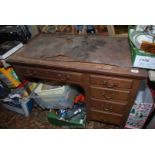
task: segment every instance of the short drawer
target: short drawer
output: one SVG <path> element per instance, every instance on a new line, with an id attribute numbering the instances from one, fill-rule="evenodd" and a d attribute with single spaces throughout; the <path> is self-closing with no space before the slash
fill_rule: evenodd
<path id="1" fill-rule="evenodd" d="M 61 81 L 66 81 L 77 82 L 81 82 L 82 80 L 82 75 L 84 74 L 80 73 L 72 72 L 59 71 L 47 69 L 41 69 L 30 67 L 23 67 L 15 66 L 15 71 L 16 69 L 17 74 L 26 76 L 39 78 L 44 79 L 54 80 Z"/>
<path id="2" fill-rule="evenodd" d="M 115 89 L 120 88 L 130 89 L 132 86 L 132 82 L 134 82 L 130 79 L 121 78 L 117 78 L 105 76 L 94 75 L 90 75 L 90 83 L 94 85 L 98 85 L 97 86 L 99 85 L 106 88 L 111 88 Z"/>
<path id="3" fill-rule="evenodd" d="M 99 121 L 103 122 L 108 123 L 119 125 L 123 124 L 122 123 L 123 117 L 123 115 L 111 113 L 103 112 L 99 112 L 94 110 L 90 110 L 92 111 L 89 111 L 89 115 L 88 116 L 90 120 Z"/>
<path id="4" fill-rule="evenodd" d="M 90 108 L 98 111 L 110 112 L 122 114 L 124 113 L 126 108 L 126 104 L 121 104 L 114 102 L 107 101 L 95 99 L 91 99 L 90 102 Z"/>
<path id="5" fill-rule="evenodd" d="M 36 68 L 38 69 L 30 67 L 26 67 L 14 66 L 15 67 L 15 71 L 16 71 L 18 75 L 22 75 L 28 77 L 42 78 L 46 79 L 44 78 L 48 76 L 48 71 L 45 69 L 40 69 Z"/>
<path id="6" fill-rule="evenodd" d="M 127 103 L 130 92 L 129 91 L 119 90 L 110 89 L 95 87 L 91 86 L 90 89 L 91 98 L 92 97 L 98 99 L 112 101 L 116 102 L 120 102 Z"/>
<path id="7" fill-rule="evenodd" d="M 20 67 L 14 66 L 14 68 L 17 74 L 20 75 L 28 75 L 28 73 L 29 73 L 27 68 Z"/>
<path id="8" fill-rule="evenodd" d="M 78 82 L 82 82 L 82 78 L 83 74 L 81 73 L 71 72 L 57 71 L 51 70 L 53 71 L 48 71 L 48 75 L 49 77 L 53 77 L 57 79 L 57 80 L 64 81 Z"/>

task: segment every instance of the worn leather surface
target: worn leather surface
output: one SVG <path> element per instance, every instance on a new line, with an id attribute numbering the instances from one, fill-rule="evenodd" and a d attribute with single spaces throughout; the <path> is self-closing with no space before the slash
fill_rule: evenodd
<path id="1" fill-rule="evenodd" d="M 35 38 L 31 41 L 18 52 L 14 54 L 14 57 L 18 57 L 35 59 L 48 60 L 53 60 L 57 58 L 58 56 L 60 57 L 64 57 L 63 61 L 77 61 L 84 62 L 99 63 L 119 66 L 124 67 L 131 67 L 131 54 L 129 49 L 128 40 L 127 38 L 108 37 L 91 35 L 90 36 L 86 36 L 64 35 L 42 34 Z"/>

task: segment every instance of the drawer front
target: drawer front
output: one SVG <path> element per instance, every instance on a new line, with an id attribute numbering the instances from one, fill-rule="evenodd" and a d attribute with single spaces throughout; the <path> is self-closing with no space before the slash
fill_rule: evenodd
<path id="1" fill-rule="evenodd" d="M 130 89 L 132 86 L 132 82 L 134 82 L 130 79 L 119 78 L 115 78 L 111 77 L 103 76 L 90 75 L 90 83 L 94 85 L 99 85 L 106 88 L 110 88 L 114 89 L 121 88 Z"/>
<path id="2" fill-rule="evenodd" d="M 80 73 L 71 72 L 57 71 L 49 71 L 48 74 L 49 77 L 51 77 L 55 76 L 53 77 L 61 81 L 67 81 L 78 82 L 82 82 L 82 75 L 84 74 Z"/>
<path id="3" fill-rule="evenodd" d="M 14 68 L 17 74 L 20 75 L 28 75 L 28 69 L 22 67 L 18 67 L 14 66 Z"/>
<path id="4" fill-rule="evenodd" d="M 91 99 L 90 102 L 90 108 L 98 111 L 112 112 L 115 113 L 123 114 L 126 108 L 126 105 L 124 104 L 119 104 L 115 102 L 106 101 L 102 100 L 95 99 Z"/>
<path id="5" fill-rule="evenodd" d="M 99 121 L 103 122 L 108 123 L 119 125 L 123 124 L 122 123 L 123 117 L 123 115 L 116 114 L 110 113 L 100 112 L 92 110 L 89 112 L 89 118 L 90 120 Z"/>
<path id="6" fill-rule="evenodd" d="M 42 69 L 27 67 L 21 67 L 17 66 L 17 68 L 15 65 L 15 69 L 17 73 L 17 74 L 27 76 L 39 78 L 44 79 L 51 79 L 59 81 L 66 81 L 77 82 L 81 82 L 82 80 L 82 73 L 69 72 L 59 71 L 52 70 L 48 69 Z"/>
<path id="7" fill-rule="evenodd" d="M 98 99 L 112 101 L 118 102 L 122 102 L 127 103 L 129 95 L 130 92 L 128 91 L 115 90 L 111 89 L 107 89 L 95 87 L 90 87 L 91 98 L 92 97 Z"/>

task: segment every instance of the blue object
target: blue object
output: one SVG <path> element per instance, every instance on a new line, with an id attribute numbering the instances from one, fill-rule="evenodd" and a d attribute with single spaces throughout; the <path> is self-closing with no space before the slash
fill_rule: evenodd
<path id="1" fill-rule="evenodd" d="M 0 98 L 4 98 L 5 97 L 9 94 L 10 91 L 7 87 L 6 88 L 0 80 Z"/>
<path id="2" fill-rule="evenodd" d="M 93 25 L 88 25 L 86 26 L 87 28 L 87 33 L 89 33 L 94 34 L 95 32 Z"/>
<path id="3" fill-rule="evenodd" d="M 64 120 L 66 118 L 67 110 L 65 109 L 60 109 L 59 111 L 59 115 L 58 116 L 60 120 Z"/>
<path id="4" fill-rule="evenodd" d="M 82 33 L 83 25 L 77 25 L 76 27 L 77 31 L 81 31 Z"/>

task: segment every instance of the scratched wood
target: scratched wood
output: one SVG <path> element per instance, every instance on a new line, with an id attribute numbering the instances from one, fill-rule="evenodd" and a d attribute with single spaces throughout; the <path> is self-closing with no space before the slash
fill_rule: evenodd
<path id="1" fill-rule="evenodd" d="M 58 56 L 65 57 L 64 61 L 73 61 L 88 62 L 93 63 L 106 64 L 124 67 L 131 67 L 131 54 L 130 52 L 127 38 L 117 38 L 98 36 L 90 36 L 60 35 L 46 34 L 42 34 L 35 38 L 26 45 L 23 48 L 13 55 L 14 58 L 22 57 L 27 59 L 28 58 L 36 60 L 37 59 L 49 61 L 54 59 Z"/>

